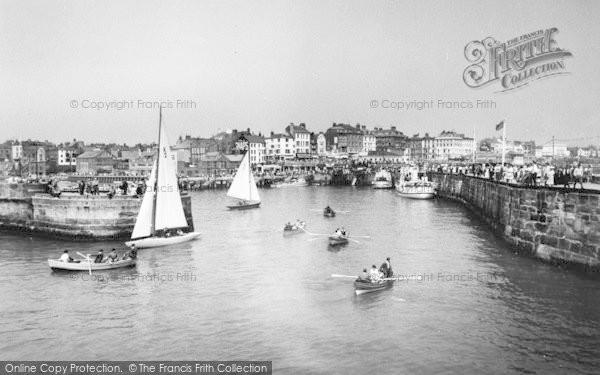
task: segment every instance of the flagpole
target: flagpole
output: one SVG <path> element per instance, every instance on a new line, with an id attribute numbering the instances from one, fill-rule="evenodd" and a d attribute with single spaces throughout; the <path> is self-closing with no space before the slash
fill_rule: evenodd
<path id="1" fill-rule="evenodd" d="M 504 168 L 505 161 L 505 157 L 506 139 L 506 122 L 504 119 L 503 123 L 503 127 L 502 129 L 503 133 L 502 138 L 503 139 L 502 146 L 502 168 Z"/>
<path id="2" fill-rule="evenodd" d="M 473 163 L 475 163 L 476 155 L 475 156 L 476 150 L 476 140 L 475 127 L 475 123 L 473 126 Z"/>

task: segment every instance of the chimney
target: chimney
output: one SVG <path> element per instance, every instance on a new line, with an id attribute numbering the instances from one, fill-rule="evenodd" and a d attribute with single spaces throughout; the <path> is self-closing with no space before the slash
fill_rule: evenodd
<path id="1" fill-rule="evenodd" d="M 274 135 L 274 131 L 271 131 L 270 134 L 271 137 L 275 136 Z"/>
<path id="2" fill-rule="evenodd" d="M 356 129 L 360 130 L 361 127 L 360 124 L 356 124 L 355 127 Z"/>
<path id="3" fill-rule="evenodd" d="M 363 131 L 366 131 L 366 127 L 367 126 L 363 125 L 361 127 Z"/>
<path id="4" fill-rule="evenodd" d="M 391 126 L 391 130 L 394 131 L 396 131 L 396 126 Z"/>
<path id="5" fill-rule="evenodd" d="M 306 127 L 305 123 L 300 123 L 300 125 L 298 125 L 304 129 L 306 129 Z"/>

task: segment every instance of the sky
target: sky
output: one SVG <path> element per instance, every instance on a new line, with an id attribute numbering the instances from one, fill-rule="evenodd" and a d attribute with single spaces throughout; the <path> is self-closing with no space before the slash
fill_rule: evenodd
<path id="1" fill-rule="evenodd" d="M 365 124 L 369 128 L 394 126 L 408 135 L 454 130 L 478 138 L 501 135 L 493 127 L 504 118 L 508 139 L 546 141 L 554 137 L 571 145 L 600 145 L 600 47 L 594 40 L 600 33 L 600 1 L 419 1 L 121 1 L 0 1 L 0 140 L 29 138 L 59 142 L 77 139 L 92 142 L 138 143 L 156 141 L 158 130 L 158 102 L 164 101 L 163 121 L 172 139 L 184 135 L 207 137 L 225 129 L 251 129 L 257 133 L 282 132 L 287 124 L 305 122 L 309 131 L 324 131 L 333 123 Z M 564 60 L 566 74 L 538 80 L 516 90 L 501 92 L 498 83 L 474 89 L 464 84 L 463 73 L 470 64 L 464 56 L 467 43 L 491 37 L 502 42 L 536 31 L 557 27 L 554 37 L 559 47 L 573 54 Z M 421 110 L 388 108 L 391 102 L 433 101 L 433 106 Z M 496 108 L 448 108 L 446 102 L 475 103 L 479 100 L 493 102 Z"/>

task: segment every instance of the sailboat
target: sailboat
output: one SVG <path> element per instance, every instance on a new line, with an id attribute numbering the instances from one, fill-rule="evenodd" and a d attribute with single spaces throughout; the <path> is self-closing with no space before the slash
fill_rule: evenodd
<path id="1" fill-rule="evenodd" d="M 249 152 L 247 151 L 244 156 L 236 173 L 233 181 L 226 195 L 233 198 L 239 199 L 238 204 L 227 206 L 230 209 L 245 209 L 258 208 L 261 202 L 255 180 L 254 179 L 250 165 Z"/>
<path id="2" fill-rule="evenodd" d="M 159 133 L 157 157 L 155 161 L 148 181 L 143 199 L 134 227 L 130 241 L 125 243 L 128 247 L 137 248 L 147 248 L 165 246 L 186 242 L 198 237 L 200 233 L 194 232 L 183 233 L 188 226 L 180 196 L 173 154 L 170 149 L 166 131 L 162 123 L 162 107 L 159 116 Z"/>

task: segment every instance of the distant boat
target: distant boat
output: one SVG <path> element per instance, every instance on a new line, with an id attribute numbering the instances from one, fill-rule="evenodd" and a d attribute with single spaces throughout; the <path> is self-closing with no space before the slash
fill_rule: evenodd
<path id="1" fill-rule="evenodd" d="M 159 133 L 157 157 L 153 166 L 131 237 L 131 241 L 125 243 L 128 247 L 143 248 L 166 246 L 186 242 L 197 238 L 200 234 L 196 232 L 184 232 L 188 225 L 184 212 L 179 191 L 173 154 L 170 149 L 165 129 L 162 123 L 162 107 L 159 116 Z"/>
<path id="2" fill-rule="evenodd" d="M 249 156 L 249 152 L 246 152 L 242 160 L 231 185 L 226 195 L 239 200 L 237 205 L 226 206 L 230 209 L 242 210 L 245 209 L 258 208 L 261 202 L 257 187 L 251 169 Z"/>
<path id="3" fill-rule="evenodd" d="M 375 178 L 372 184 L 374 189 L 390 189 L 393 187 L 391 173 L 385 170 L 381 170 L 376 173 Z"/>
<path id="4" fill-rule="evenodd" d="M 336 212 L 328 206 L 324 209 L 323 214 L 326 217 L 334 217 L 336 216 Z"/>
<path id="5" fill-rule="evenodd" d="M 417 180 L 419 181 L 411 181 L 403 183 L 401 182 L 397 184 L 396 189 L 397 193 L 401 196 L 406 198 L 415 199 L 430 199 L 434 198 L 435 194 L 435 190 L 433 184 L 427 181 Z"/>
<path id="6" fill-rule="evenodd" d="M 295 224 L 289 224 L 289 223 L 284 226 L 284 235 L 287 234 L 293 234 L 301 232 L 304 232 L 305 226 L 306 228 L 306 224 L 305 220 L 300 222 L 296 222 Z"/>
<path id="7" fill-rule="evenodd" d="M 280 182 L 281 183 L 272 184 L 271 187 L 279 188 L 286 187 L 303 187 L 308 186 L 308 182 L 303 178 L 293 178 L 288 181 Z"/>

